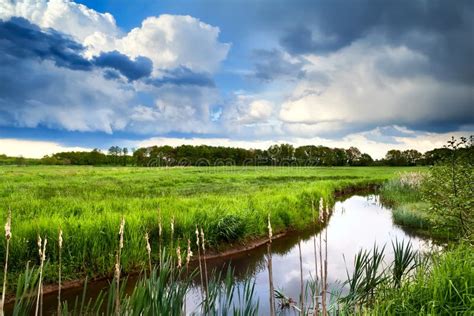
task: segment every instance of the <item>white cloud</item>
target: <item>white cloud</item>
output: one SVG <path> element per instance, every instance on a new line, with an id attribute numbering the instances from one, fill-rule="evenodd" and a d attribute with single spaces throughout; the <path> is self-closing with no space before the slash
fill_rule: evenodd
<path id="1" fill-rule="evenodd" d="M 273 109 L 274 104 L 266 100 L 256 100 L 252 102 L 251 102 L 249 106 L 249 110 L 248 115 L 252 118 L 260 120 L 264 120 L 269 118 L 271 116 Z"/>
<path id="2" fill-rule="evenodd" d="M 225 125 L 230 132 L 233 129 L 245 126 L 251 126 L 258 129 L 258 126 L 267 125 L 268 121 L 271 117 L 274 111 L 274 103 L 259 96 L 248 94 L 242 91 L 234 93 L 230 101 L 228 101 L 224 110 L 222 118 L 226 125 Z M 257 123 L 257 127 L 253 126 Z"/>
<path id="3" fill-rule="evenodd" d="M 128 33 L 125 37 L 121 38 L 116 41 L 116 46 L 118 50 L 132 57 L 142 56 L 149 57 L 153 62 L 155 69 L 168 69 L 177 67 L 181 65 L 198 72 L 214 72 L 226 57 L 231 45 L 218 42 L 219 29 L 202 22 L 195 18 L 190 16 L 162 15 L 158 17 L 150 17 L 144 20 L 139 28 L 135 28 Z"/>
<path id="4" fill-rule="evenodd" d="M 4 154 L 8 156 L 18 157 L 21 156 L 27 158 L 41 158 L 46 155 L 50 155 L 54 153 L 68 151 L 88 151 L 92 150 L 91 148 L 77 147 L 70 147 L 64 146 L 54 142 L 44 141 L 22 140 L 16 139 L 0 138 L 0 154 Z"/>
<path id="5" fill-rule="evenodd" d="M 423 123 L 432 124 L 436 122 L 458 122 L 466 119 L 466 115 L 474 116 L 472 108 L 472 86 L 454 82 L 442 82 L 422 70 L 427 66 L 427 57 L 402 46 L 396 47 L 384 45 L 374 45 L 370 38 L 366 38 L 327 56 L 306 55 L 308 62 L 304 68 L 307 76 L 301 80 L 281 107 L 279 117 L 283 122 L 305 124 L 291 129 L 311 131 L 313 136 L 325 131 L 323 127 L 327 126 L 329 132 L 349 130 L 355 126 L 374 126 L 395 124 L 412 125 Z"/>
<path id="6" fill-rule="evenodd" d="M 226 57 L 231 44 L 219 42 L 218 37 L 220 32 L 219 28 L 210 25 L 190 16 L 170 15 L 166 14 L 155 17 L 146 18 L 140 26 L 125 34 L 117 27 L 114 17 L 108 13 L 100 13 L 81 4 L 66 0 L 22 0 L 18 1 L 0 0 L 0 19 L 7 19 L 13 16 L 23 17 L 44 28 L 51 28 L 69 35 L 81 43 L 86 47 L 85 55 L 89 58 L 102 52 L 117 50 L 131 57 L 144 56 L 153 60 L 155 76 L 159 74 L 159 69 L 171 69 L 182 65 L 198 72 L 214 72 Z"/>
<path id="7" fill-rule="evenodd" d="M 44 28 L 52 28 L 58 31 L 71 35 L 77 40 L 81 42 L 95 33 L 99 33 L 113 35 L 118 35 L 120 32 L 117 27 L 114 17 L 108 13 L 100 13 L 81 4 L 66 0 L 19 0 L 17 1 L 3 0 L 0 3 L 0 19 L 7 19 L 14 16 L 22 17 Z"/>
<path id="8" fill-rule="evenodd" d="M 166 80 L 159 86 L 136 81 L 132 83 L 104 78 L 104 72 L 100 70 L 84 71 L 73 70 L 58 66 L 47 60 L 42 62 L 25 59 L 13 67 L 4 62 L 3 70 L 6 82 L 0 100 L 0 107 L 7 116 L 0 118 L 2 125 L 29 127 L 46 126 L 50 128 L 74 131 L 97 131 L 111 133 L 124 130 L 139 133 L 194 132 L 216 132 L 210 123 L 210 106 L 218 101 L 218 90 L 211 85 L 202 86 L 190 84 L 167 84 Z M 163 15 L 145 19 L 141 25 L 126 34 L 119 30 L 112 15 L 95 11 L 84 6 L 67 0 L 37 1 L 16 1 L 0 0 L 0 19 L 19 15 L 44 28 L 51 28 L 69 35 L 86 46 L 86 58 L 105 51 L 117 50 L 133 58 L 139 56 L 149 57 L 154 63 L 154 75 L 160 75 L 160 70 L 186 67 L 195 72 L 214 72 L 230 50 L 230 44 L 218 42 L 219 28 L 204 23 L 190 16 Z M 139 98 L 146 93 L 147 105 Z"/>

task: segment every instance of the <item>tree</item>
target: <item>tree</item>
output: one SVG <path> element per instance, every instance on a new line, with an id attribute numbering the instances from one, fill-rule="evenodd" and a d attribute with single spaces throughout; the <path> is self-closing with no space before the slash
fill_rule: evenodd
<path id="1" fill-rule="evenodd" d="M 402 166 L 406 165 L 406 161 L 404 157 L 404 156 L 400 150 L 389 150 L 386 155 L 384 159 L 386 163 L 387 164 L 391 166 Z"/>
<path id="2" fill-rule="evenodd" d="M 350 165 L 359 165 L 358 163 L 362 156 L 362 154 L 358 148 L 354 147 L 350 147 L 350 148 L 346 150 L 347 162 Z"/>
<path id="3" fill-rule="evenodd" d="M 465 237 L 473 241 L 474 205 L 474 149 L 471 136 L 470 143 L 465 137 L 458 140 L 452 138 L 446 147 L 450 152 L 450 156 L 431 168 L 422 188 L 423 199 L 430 204 L 430 210 L 435 214 L 434 218 L 436 226 L 446 229 L 453 235 L 459 237 Z"/>
<path id="4" fill-rule="evenodd" d="M 414 166 L 418 164 L 421 160 L 422 158 L 422 154 L 416 150 L 410 149 L 412 150 L 406 150 L 402 152 L 402 156 L 404 161 L 407 165 Z"/>

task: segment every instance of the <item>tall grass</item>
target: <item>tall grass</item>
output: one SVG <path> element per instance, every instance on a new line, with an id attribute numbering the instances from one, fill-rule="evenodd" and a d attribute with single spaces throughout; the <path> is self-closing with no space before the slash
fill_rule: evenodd
<path id="1" fill-rule="evenodd" d="M 37 235 L 48 236 L 56 242 L 58 226 L 62 228 L 65 237 L 62 255 L 63 279 L 108 275 L 116 262 L 115 255 L 117 248 L 117 224 L 124 215 L 128 220 L 123 233 L 128 245 L 121 255 L 121 271 L 126 272 L 139 270 L 148 265 L 147 257 L 143 255 L 146 243 L 143 237 L 148 230 L 151 245 L 158 244 L 158 253 L 152 253 L 152 262 L 160 258 L 159 251 L 166 246 L 169 250 L 171 243 L 171 228 L 169 224 L 174 215 L 174 235 L 184 240 L 188 239 L 197 225 L 206 232 L 206 247 L 220 250 L 228 245 L 243 242 L 249 238 L 266 237 L 265 223 L 268 212 L 272 212 L 272 225 L 275 233 L 307 227 L 312 218 L 310 201 L 323 197 L 331 201 L 333 192 L 351 186 L 362 186 L 383 181 L 393 176 L 400 169 L 382 168 L 303 168 L 299 169 L 279 168 L 236 169 L 230 173 L 228 169 L 216 169 L 211 172 L 204 168 L 177 168 L 173 169 L 64 167 L 0 167 L 0 205 L 10 206 L 15 212 L 15 220 L 12 224 L 16 238 L 11 239 L 9 253 L 9 275 L 18 275 L 24 267 L 24 263 L 32 258 L 37 251 L 34 245 Z M 58 259 L 59 251 L 52 251 L 49 255 L 51 267 L 44 274 L 44 282 L 57 282 Z M 0 246 L 0 257 L 5 258 L 6 246 L 3 242 Z M 6 208 L 0 208 L 0 216 L 6 217 Z M 157 208 L 161 214 L 157 220 Z"/>

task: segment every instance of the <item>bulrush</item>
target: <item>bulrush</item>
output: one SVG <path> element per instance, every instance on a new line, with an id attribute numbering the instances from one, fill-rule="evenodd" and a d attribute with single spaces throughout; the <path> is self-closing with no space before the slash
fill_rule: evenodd
<path id="1" fill-rule="evenodd" d="M 41 238 L 38 234 L 38 239 L 37 243 L 38 247 L 38 251 L 40 260 L 40 271 L 38 284 L 38 288 L 36 304 L 35 315 L 36 316 L 38 315 L 40 310 L 42 310 L 42 306 L 40 306 L 40 302 L 42 302 L 43 284 L 42 286 L 43 270 L 44 264 L 46 257 L 46 252 L 47 238 L 45 238 L 43 243 Z"/>
<path id="2" fill-rule="evenodd" d="M 150 273 L 152 272 L 151 255 L 151 246 L 149 240 L 149 235 L 147 231 L 145 234 L 146 248 L 146 250 L 148 255 L 148 259 L 149 265 Z"/>
<path id="3" fill-rule="evenodd" d="M 61 288 L 62 270 L 61 272 L 62 264 L 62 253 L 63 237 L 63 233 L 61 229 L 59 229 L 58 238 L 58 250 L 59 254 L 58 283 L 58 305 L 57 309 L 58 311 L 58 315 L 61 315 Z"/>
<path id="4" fill-rule="evenodd" d="M 5 226 L 6 249 L 5 260 L 4 272 L 4 276 L 2 292 L 2 299 L 0 303 L 0 315 L 3 316 L 4 314 L 4 304 L 6 292 L 7 276 L 8 263 L 9 249 L 9 243 L 12 235 L 11 232 L 11 210 L 9 210 L 7 220 Z"/>

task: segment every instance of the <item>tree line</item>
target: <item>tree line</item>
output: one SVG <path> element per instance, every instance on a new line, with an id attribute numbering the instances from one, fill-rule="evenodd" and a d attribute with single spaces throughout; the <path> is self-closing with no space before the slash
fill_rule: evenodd
<path id="1" fill-rule="evenodd" d="M 296 147 L 289 144 L 271 145 L 267 150 L 201 145 L 197 146 L 183 145 L 175 147 L 167 146 L 156 146 L 134 149 L 122 148 L 118 146 L 113 146 L 106 152 L 96 149 L 89 152 L 61 152 L 46 156 L 40 159 L 30 159 L 19 157 L 8 157 L 0 154 L 0 164 L 35 165 L 56 165 L 141 166 L 156 167 L 171 166 L 255 166 L 403 166 L 432 165 L 450 156 L 452 149 L 446 148 L 439 148 L 428 151 L 423 154 L 416 150 L 389 150 L 383 159 L 375 160 L 367 153 L 362 153 L 356 146 L 346 149 L 312 145 Z M 470 145 L 462 150 L 473 154 L 472 137 Z"/>

